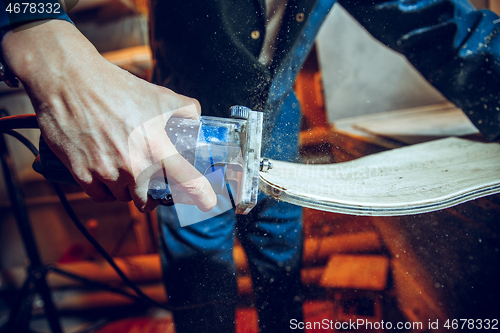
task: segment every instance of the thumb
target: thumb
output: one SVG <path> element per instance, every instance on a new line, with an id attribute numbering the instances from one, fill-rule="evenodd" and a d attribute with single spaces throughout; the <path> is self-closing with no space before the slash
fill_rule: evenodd
<path id="1" fill-rule="evenodd" d="M 147 192 L 149 181 L 155 173 L 162 172 L 168 180 L 172 193 L 175 202 L 180 202 L 183 194 L 188 196 L 197 206 L 201 211 L 206 212 L 214 208 L 217 202 L 216 195 L 207 179 L 192 165 L 184 158 L 179 154 L 166 134 L 164 127 L 164 119 L 160 116 L 155 119 L 148 121 L 139 128 L 133 132 L 129 138 L 129 148 L 135 151 L 147 152 L 148 157 L 136 159 L 132 159 L 132 168 L 136 184 L 136 196 L 133 195 L 134 202 L 137 200 L 140 206 L 144 206 L 148 207 L 152 206 L 151 199 L 147 197 Z M 131 154 L 131 156 L 136 156 L 141 154 Z"/>
<path id="2" fill-rule="evenodd" d="M 179 154 L 175 154 L 170 156 L 162 161 L 164 170 L 168 180 L 174 203 L 185 201 L 181 199 L 187 195 L 196 205 L 202 212 L 207 212 L 214 208 L 217 203 L 217 197 L 208 180 L 192 165 Z"/>

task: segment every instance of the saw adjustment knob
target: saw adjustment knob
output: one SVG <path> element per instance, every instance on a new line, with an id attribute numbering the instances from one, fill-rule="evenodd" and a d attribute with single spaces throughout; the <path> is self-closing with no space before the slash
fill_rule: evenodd
<path id="1" fill-rule="evenodd" d="M 231 118 L 240 119 L 248 119 L 249 113 L 252 110 L 247 107 L 243 106 L 232 106 L 230 109 L 231 114 Z"/>
<path id="2" fill-rule="evenodd" d="M 271 169 L 273 168 L 271 161 L 270 162 L 267 158 L 263 158 L 260 162 L 260 171 L 266 172 Z"/>

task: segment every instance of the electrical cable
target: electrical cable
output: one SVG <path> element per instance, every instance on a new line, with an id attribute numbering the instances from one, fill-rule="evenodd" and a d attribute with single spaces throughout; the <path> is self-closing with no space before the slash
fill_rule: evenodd
<path id="1" fill-rule="evenodd" d="M 47 266 L 47 270 L 62 275 L 91 286 L 97 288 L 106 289 L 112 292 L 126 296 L 135 300 L 136 301 L 141 301 L 142 299 L 135 295 L 129 293 L 120 288 L 111 287 L 109 284 L 99 282 L 89 279 L 80 276 L 60 269 L 53 265 Z"/>
<path id="2" fill-rule="evenodd" d="M 137 286 L 137 285 L 130 280 L 117 265 L 112 258 L 92 236 L 80 221 L 76 214 L 70 205 L 66 197 L 59 184 L 52 183 L 57 195 L 59 198 L 64 208 L 75 225 L 82 234 L 96 249 L 103 258 L 110 264 L 120 277 L 124 283 L 134 291 L 138 296 L 152 304 L 159 307 L 171 310 L 171 307 L 160 303 L 152 299 L 148 296 L 143 293 Z"/>
<path id="3" fill-rule="evenodd" d="M 21 134 L 13 130 L 4 130 L 3 133 L 11 136 L 15 138 L 25 145 L 33 154 L 35 156 L 37 156 L 39 153 L 38 149 L 37 149 L 33 143 L 24 136 Z"/>
<path id="4" fill-rule="evenodd" d="M 65 210 L 72 221 L 83 235 L 96 249 L 114 269 L 123 281 L 142 299 L 147 300 L 155 305 L 163 307 L 164 306 L 151 299 L 146 295 L 131 281 L 126 276 L 116 264 L 112 258 L 90 234 L 83 225 L 70 205 L 64 193 L 58 184 L 52 183 L 53 186 Z M 21 134 L 12 130 L 8 129 L 3 131 L 4 134 L 10 135 L 17 139 L 27 147 L 32 152 L 34 156 L 38 156 L 38 151 L 34 145 L 25 137 Z M 56 268 L 51 270 L 59 272 Z M 126 296 L 135 297 L 129 294 Z"/>
<path id="5" fill-rule="evenodd" d="M 185 306 L 170 306 L 156 301 L 145 294 L 138 288 L 136 284 L 129 279 L 117 265 L 113 259 L 86 229 L 77 216 L 66 197 L 59 184 L 53 183 L 52 184 L 65 210 L 75 225 L 82 234 L 113 268 L 125 284 L 129 287 L 143 300 L 151 304 L 164 309 L 172 311 L 172 310 L 191 309 L 205 306 L 216 303 L 216 301 L 208 302 L 200 304 Z"/>
<path id="6" fill-rule="evenodd" d="M 86 229 L 72 208 L 65 194 L 57 183 L 51 183 L 63 207 L 70 218 L 77 228 L 98 252 L 110 265 L 115 271 L 126 285 L 134 291 L 141 300 L 156 306 L 170 311 L 175 310 L 181 310 L 198 308 L 217 303 L 216 300 L 199 304 L 184 306 L 172 306 L 160 303 L 151 298 L 142 292 L 139 287 L 126 276 L 113 259 Z M 25 137 L 19 133 L 12 130 L 15 128 L 39 128 L 33 126 L 34 115 L 24 115 L 20 116 L 12 116 L 0 118 L 0 133 L 4 133 L 13 136 L 26 146 L 36 157 L 38 155 L 38 151 L 34 145 Z M 119 292 L 134 299 L 138 297 L 124 292 Z"/>
<path id="7" fill-rule="evenodd" d="M 0 118 L 0 132 L 4 132 L 5 130 L 22 129 L 39 129 L 38 123 L 35 114 L 22 114 L 24 115 L 9 116 Z"/>

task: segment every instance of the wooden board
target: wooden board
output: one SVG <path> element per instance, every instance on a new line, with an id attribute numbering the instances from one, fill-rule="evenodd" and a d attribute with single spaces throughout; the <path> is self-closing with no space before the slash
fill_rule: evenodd
<path id="1" fill-rule="evenodd" d="M 478 134 L 479 132 L 463 112 L 462 110 L 451 105 L 448 107 L 443 103 L 443 107 L 437 108 L 433 106 L 396 111 L 392 111 L 364 117 L 354 124 L 354 127 L 374 135 L 385 137 L 407 144 L 414 144 L 452 136 L 462 136 Z"/>
<path id="2" fill-rule="evenodd" d="M 450 207 L 470 200 L 500 192 L 500 143 L 483 143 L 452 137 L 378 153 L 347 162 L 323 165 L 305 165 L 271 160 L 273 167 L 270 171 L 260 173 L 260 189 L 274 198 L 302 206 L 321 210 L 354 215 L 393 216 L 430 212 Z"/>

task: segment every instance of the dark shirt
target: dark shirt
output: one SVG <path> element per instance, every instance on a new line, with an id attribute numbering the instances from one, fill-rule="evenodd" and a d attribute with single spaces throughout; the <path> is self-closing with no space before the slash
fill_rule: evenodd
<path id="1" fill-rule="evenodd" d="M 321 24 L 336 0 L 305 0 L 289 1 L 283 22 L 273 63 L 270 69 L 258 62 L 265 29 L 265 13 L 264 0 L 212 1 L 152 0 L 151 20 L 153 53 L 156 61 L 155 82 L 199 100 L 206 115 L 227 116 L 227 111 L 231 105 L 240 104 L 266 112 L 267 121 L 277 118 L 272 114 L 280 110 L 278 100 L 284 100 L 291 91 L 294 79 Z M 384 44 L 406 56 L 412 65 L 435 87 L 447 98 L 461 108 L 484 135 L 492 141 L 500 135 L 500 22 L 497 15 L 488 10 L 476 11 L 467 0 L 389 0 L 339 0 L 340 4 L 376 38 Z M 259 31 L 261 38 L 252 38 L 252 31 Z M 297 14 L 303 15 L 305 20 L 297 20 Z"/>

